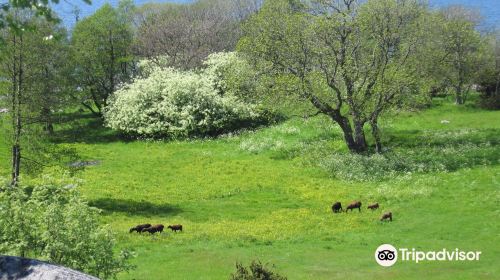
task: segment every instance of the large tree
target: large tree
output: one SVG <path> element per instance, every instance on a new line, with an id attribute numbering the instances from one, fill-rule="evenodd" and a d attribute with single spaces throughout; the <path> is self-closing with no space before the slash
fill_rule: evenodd
<path id="1" fill-rule="evenodd" d="M 137 55 L 150 59 L 155 59 L 159 57 L 168 57 L 168 65 L 184 69 L 189 69 L 201 66 L 203 60 L 211 53 L 233 50 L 241 34 L 240 23 L 250 15 L 259 9 L 262 0 L 236 0 L 232 1 L 220 0 L 201 0 L 191 4 L 177 4 L 167 3 L 146 5 L 138 9 L 135 18 L 137 29 L 134 50 Z"/>
<path id="2" fill-rule="evenodd" d="M 30 53 L 26 60 L 30 61 L 29 68 L 32 73 L 30 77 L 32 84 L 29 97 L 30 101 L 26 104 L 34 116 L 28 123 L 38 123 L 42 125 L 43 130 L 50 134 L 53 132 L 54 116 L 56 112 L 63 109 L 70 101 L 70 97 L 68 93 L 71 89 L 68 83 L 67 76 L 67 65 L 69 46 L 66 30 L 59 26 L 41 19 L 37 25 L 37 30 L 26 37 Z"/>
<path id="3" fill-rule="evenodd" d="M 46 81 L 58 71 L 56 63 L 50 59 L 61 59 L 56 55 L 58 47 L 40 44 L 37 46 L 45 50 L 43 55 L 36 56 L 33 42 L 29 42 L 31 37 L 36 42 L 38 37 L 49 29 L 49 37 L 57 37 L 59 31 L 54 30 L 55 35 L 50 33 L 55 26 L 50 24 L 60 21 L 52 11 L 50 4 L 57 4 L 60 0 L 10 0 L 0 4 L 0 82 L 3 90 L 6 83 L 8 89 L 6 95 L 9 99 L 9 113 L 11 121 L 12 147 L 12 185 L 17 185 L 19 180 L 21 164 L 21 140 L 28 130 L 25 125 L 37 123 L 39 118 L 33 118 L 33 107 L 28 109 L 29 105 L 41 104 L 36 101 L 44 101 L 45 108 L 39 111 L 40 107 L 34 110 L 36 112 L 45 112 L 46 127 L 50 131 L 51 124 L 48 117 L 54 104 L 49 105 L 51 98 L 57 90 L 53 83 L 46 85 L 44 90 L 35 90 L 43 81 L 39 80 L 35 82 L 36 77 L 40 78 L 40 68 L 27 66 L 35 61 L 44 65 L 43 75 Z M 44 21 L 45 30 L 34 34 L 39 26 Z M 32 114 L 25 120 L 27 112 Z M 83 2 L 90 3 L 90 0 L 83 0 Z M 42 62 L 37 58 L 42 58 Z M 32 138 L 30 142 L 34 142 Z"/>
<path id="4" fill-rule="evenodd" d="M 52 22 L 39 17 L 32 10 L 10 10 L 10 16 L 23 26 L 35 27 L 29 31 L 25 30 L 4 29 L 0 31 L 0 37 L 3 41 L 0 56 L 0 77 L 8 84 L 7 97 L 11 123 L 12 165 L 12 181 L 15 185 L 19 180 L 22 159 L 36 161 L 26 153 L 38 142 L 37 129 L 41 124 L 47 131 L 52 132 L 52 113 L 60 107 L 64 92 L 63 84 L 64 74 L 61 70 L 64 59 L 66 40 L 66 31 Z M 22 145 L 24 149 L 23 156 L 21 147 Z"/>
<path id="5" fill-rule="evenodd" d="M 133 38 L 129 13 L 129 6 L 125 5 L 121 5 L 116 9 L 107 3 L 94 14 L 78 22 L 74 28 L 71 43 L 71 55 L 74 71 L 72 76 L 79 92 L 79 96 L 81 104 L 99 116 L 106 104 L 106 100 L 110 96 L 120 83 L 126 82 L 130 78 L 132 60 L 130 52 L 130 47 Z"/>
<path id="6" fill-rule="evenodd" d="M 485 36 L 485 42 L 484 46 L 487 50 L 485 54 L 486 55 L 485 60 L 486 61 L 477 74 L 476 82 L 479 86 L 478 90 L 483 94 L 481 96 L 482 100 L 481 102 L 484 107 L 495 109 L 500 109 L 500 29 Z"/>
<path id="7" fill-rule="evenodd" d="M 378 126 L 378 121 L 381 114 L 393 105 L 418 92 L 417 82 L 416 51 L 423 38 L 420 28 L 426 10 L 415 0 L 371 0 L 367 1 L 345 0 L 324 0 L 310 1 L 288 0 L 265 1 L 259 13 L 250 19 L 245 28 L 245 36 L 240 43 L 240 50 L 247 54 L 261 70 L 287 82 L 286 90 L 311 104 L 321 113 L 326 115 L 339 125 L 343 132 L 345 141 L 349 150 L 356 153 L 362 153 L 368 150 L 364 127 L 369 124 L 379 153 L 382 149 Z"/>
<path id="8" fill-rule="evenodd" d="M 485 47 L 487 43 L 483 41 L 480 33 L 476 30 L 476 26 L 479 21 L 478 16 L 472 11 L 460 6 L 451 6 L 441 11 L 441 18 L 436 20 L 436 28 L 438 36 L 435 44 L 431 46 L 433 52 L 437 53 L 440 57 L 436 58 L 439 63 L 435 65 L 438 70 L 438 75 L 442 77 L 445 85 L 453 90 L 455 94 L 455 103 L 459 105 L 464 104 L 478 73 L 483 67 L 485 62 L 484 57 L 487 50 Z"/>

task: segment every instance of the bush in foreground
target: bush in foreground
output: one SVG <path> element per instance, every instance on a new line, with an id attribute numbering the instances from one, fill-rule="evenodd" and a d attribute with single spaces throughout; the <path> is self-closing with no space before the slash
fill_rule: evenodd
<path id="1" fill-rule="evenodd" d="M 0 193 L 0 253 L 17 255 L 22 257 L 37 258 L 85 272 L 103 279 L 115 278 L 118 273 L 133 268 L 128 264 L 128 260 L 131 256 L 129 252 L 123 250 L 118 257 L 113 253 L 114 240 L 110 230 L 99 225 L 98 218 L 99 210 L 88 205 L 72 187 L 59 187 L 51 185 L 46 186 L 24 187 L 3 187 Z"/>
<path id="2" fill-rule="evenodd" d="M 231 280 L 286 280 L 287 278 L 278 274 L 274 272 L 268 267 L 264 265 L 259 261 L 253 261 L 248 268 L 243 266 L 240 262 L 236 264 L 236 272 L 231 275 Z"/>

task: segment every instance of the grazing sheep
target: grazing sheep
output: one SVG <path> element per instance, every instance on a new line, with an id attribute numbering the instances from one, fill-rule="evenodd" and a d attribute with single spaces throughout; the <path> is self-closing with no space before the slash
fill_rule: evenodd
<path id="1" fill-rule="evenodd" d="M 378 203 L 374 203 L 374 204 L 368 206 L 367 208 L 373 210 L 378 209 L 379 208 L 379 204 Z"/>
<path id="2" fill-rule="evenodd" d="M 343 208 L 342 210 L 341 202 L 336 202 L 332 205 L 331 209 L 332 208 L 333 213 L 337 213 L 342 212 Z"/>
<path id="3" fill-rule="evenodd" d="M 351 210 L 352 213 L 353 209 L 358 208 L 358 209 L 360 213 L 361 209 L 362 203 L 359 201 L 355 201 L 353 202 L 347 206 L 346 211 L 347 214 L 348 210 Z"/>
<path id="4" fill-rule="evenodd" d="M 389 219 L 391 222 L 392 220 L 392 212 L 388 212 L 384 214 L 383 214 L 380 220 L 381 221 L 383 221 Z"/>
<path id="5" fill-rule="evenodd" d="M 135 231 L 139 233 L 141 233 L 143 229 L 151 227 L 151 224 L 140 224 L 142 225 L 138 225 L 130 229 L 129 233 L 133 233 L 131 232 Z"/>
<path id="6" fill-rule="evenodd" d="M 155 225 L 148 228 L 143 229 L 142 232 L 150 232 L 148 233 L 153 234 L 157 232 L 162 233 L 164 228 L 164 225 L 160 224 L 156 225 Z"/>
<path id="7" fill-rule="evenodd" d="M 182 233 L 183 228 L 181 224 L 180 226 L 179 224 L 177 225 L 169 225 L 167 228 L 171 229 L 172 231 L 177 232 L 179 229 Z"/>

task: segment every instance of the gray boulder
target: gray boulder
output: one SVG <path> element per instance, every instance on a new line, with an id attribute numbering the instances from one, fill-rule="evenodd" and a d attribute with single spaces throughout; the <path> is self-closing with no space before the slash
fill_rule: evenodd
<path id="1" fill-rule="evenodd" d="M 36 260 L 22 258 L 10 256 L 0 256 L 0 280 L 15 280 L 19 279 L 28 280 L 99 280 L 98 278 L 67 268 Z"/>

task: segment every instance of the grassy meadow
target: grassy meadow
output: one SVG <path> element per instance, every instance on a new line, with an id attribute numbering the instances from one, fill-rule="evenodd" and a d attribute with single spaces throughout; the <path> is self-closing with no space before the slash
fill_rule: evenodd
<path id="1" fill-rule="evenodd" d="M 500 148 L 500 112 L 478 109 L 471 104 L 461 107 L 438 99 L 431 109 L 384 118 L 381 125 L 384 140 L 390 150 L 412 159 L 413 164 L 423 166 L 410 171 L 395 172 L 384 177 L 361 180 L 348 180 L 333 176 L 328 168 L 333 162 L 320 158 L 331 153 L 346 152 L 338 127 L 322 116 L 307 119 L 295 118 L 273 126 L 218 138 L 186 141 L 124 141 L 88 115 L 82 115 L 70 125 L 56 126 L 56 144 L 74 149 L 83 160 L 99 162 L 76 173 L 80 189 L 90 204 L 103 210 L 102 222 L 110 225 L 116 235 L 118 247 L 132 249 L 135 253 L 133 263 L 138 267 L 129 273 L 120 274 L 119 279 L 227 279 L 238 261 L 247 264 L 254 259 L 275 265 L 275 270 L 291 279 L 497 279 L 500 274 L 498 263 L 500 252 Z M 463 250 L 482 251 L 481 260 L 476 262 L 399 262 L 391 268 L 380 267 L 374 260 L 374 250 L 383 243 L 426 251 L 459 248 Z M 167 231 L 161 235 L 129 234 L 129 227 L 146 223 L 183 224 L 184 232 L 175 234 Z M 361 212 L 333 214 L 330 208 L 333 201 L 341 201 L 344 207 L 353 200 L 361 200 L 364 204 Z M 378 222 L 382 212 L 393 211 L 394 222 Z M 8 176 L 8 160 L 1 160 L 1 174 Z M 379 201 L 381 209 L 368 211 L 366 205 Z M 1 151 L 8 150 L 3 143 Z M 426 169 L 427 164 L 437 168 Z"/>

